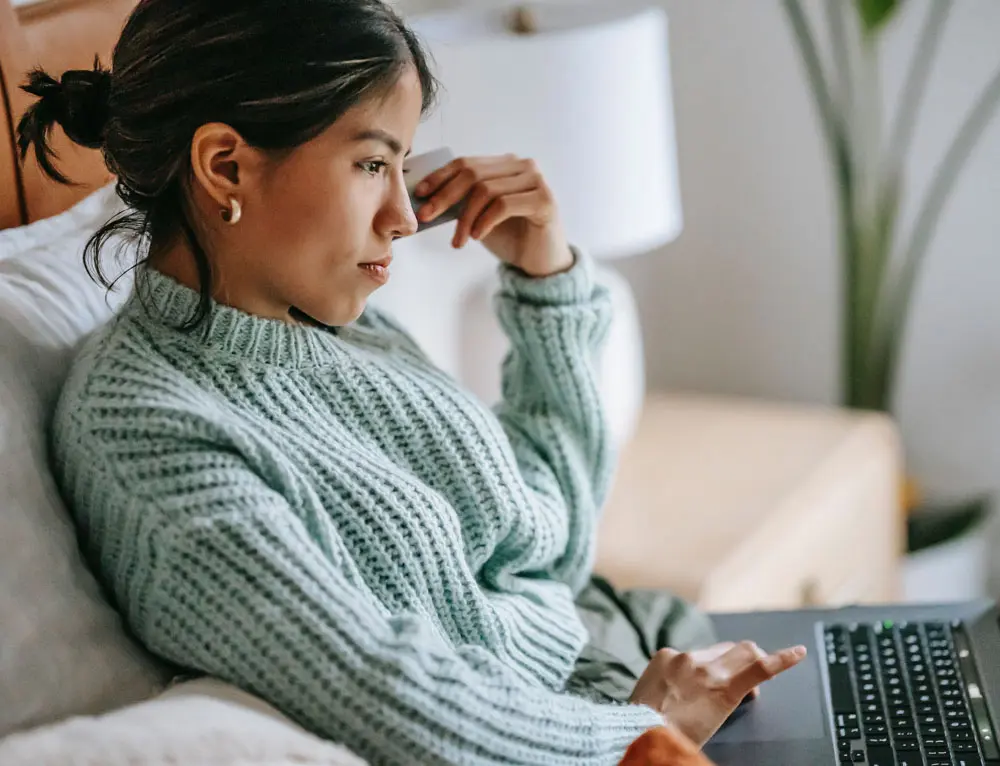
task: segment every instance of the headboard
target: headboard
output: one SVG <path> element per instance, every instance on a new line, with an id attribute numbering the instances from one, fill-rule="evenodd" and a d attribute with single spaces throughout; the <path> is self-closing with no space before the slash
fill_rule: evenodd
<path id="1" fill-rule="evenodd" d="M 80 186 L 63 186 L 52 181 L 41 173 L 31 156 L 21 169 L 16 162 L 14 128 L 33 97 L 19 89 L 28 70 L 40 65 L 57 79 L 67 69 L 91 68 L 96 53 L 107 67 L 110 63 L 112 50 L 127 16 L 138 0 L 38 0 L 14 7 L 9 0 L 0 0 L 0 117 L 0 217 L 0 230 L 50 216 L 62 211 L 111 179 L 98 151 L 85 149 L 69 142 L 58 127 L 54 131 L 52 144 L 58 153 L 60 169 Z"/>

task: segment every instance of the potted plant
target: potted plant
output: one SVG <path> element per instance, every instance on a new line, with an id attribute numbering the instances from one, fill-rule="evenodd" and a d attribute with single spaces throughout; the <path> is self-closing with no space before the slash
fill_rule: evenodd
<path id="1" fill-rule="evenodd" d="M 897 111 L 888 121 L 880 87 L 879 56 L 883 34 L 895 16 L 911 5 L 903 0 L 824 0 L 824 17 L 830 61 L 822 60 L 816 36 L 800 0 L 782 0 L 810 83 L 836 186 L 839 245 L 843 283 L 841 341 L 842 403 L 846 406 L 892 413 L 900 360 L 915 287 L 939 219 L 960 172 L 1000 103 L 1000 69 L 996 72 L 970 108 L 948 146 L 921 201 L 909 232 L 900 227 L 900 211 L 909 191 L 904 166 L 930 73 L 951 5 L 950 0 L 931 1 L 907 73 Z M 918 550 L 957 536 L 980 522 L 988 509 L 990 497 L 967 498 L 942 513 L 940 508 L 912 508 L 918 504 L 912 497 L 906 504 L 910 551 Z"/>

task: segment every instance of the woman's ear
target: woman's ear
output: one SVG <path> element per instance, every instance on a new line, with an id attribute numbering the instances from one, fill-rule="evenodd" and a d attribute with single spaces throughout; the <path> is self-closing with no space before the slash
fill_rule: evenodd
<path id="1" fill-rule="evenodd" d="M 220 209 L 228 209 L 234 196 L 242 205 L 253 190 L 259 158 L 258 151 L 249 145 L 235 129 L 223 123 L 206 123 L 196 130 L 191 142 L 190 160 L 195 183 L 209 196 Z"/>

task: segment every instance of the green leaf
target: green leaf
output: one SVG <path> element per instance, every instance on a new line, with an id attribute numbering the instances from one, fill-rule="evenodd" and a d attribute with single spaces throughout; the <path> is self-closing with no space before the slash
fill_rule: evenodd
<path id="1" fill-rule="evenodd" d="M 870 34 L 874 34 L 886 23 L 902 4 L 903 0 L 854 0 L 865 31 Z"/>

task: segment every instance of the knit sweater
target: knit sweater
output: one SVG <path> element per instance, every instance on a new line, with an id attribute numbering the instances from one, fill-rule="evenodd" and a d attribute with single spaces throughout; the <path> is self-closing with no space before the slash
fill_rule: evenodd
<path id="1" fill-rule="evenodd" d="M 135 634 L 153 652 L 179 665 L 220 677 L 262 697 L 315 733 L 345 745 L 374 764 L 613 764 L 636 737 L 663 720 L 647 706 L 594 703 L 564 691 L 587 636 L 572 603 L 591 573 L 598 511 L 608 485 L 611 458 L 596 388 L 593 359 L 609 325 L 609 296 L 594 282 L 591 261 L 579 255 L 573 269 L 537 280 L 504 265 L 495 307 L 512 349 L 503 363 L 503 401 L 491 411 L 433 365 L 401 327 L 371 307 L 347 327 L 324 328 L 284 323 L 213 303 L 207 334 L 175 329 L 191 316 L 199 298 L 194 291 L 151 269 L 117 318 L 84 346 L 63 390 L 51 430 L 53 465 L 78 527 L 82 546 Z"/>

